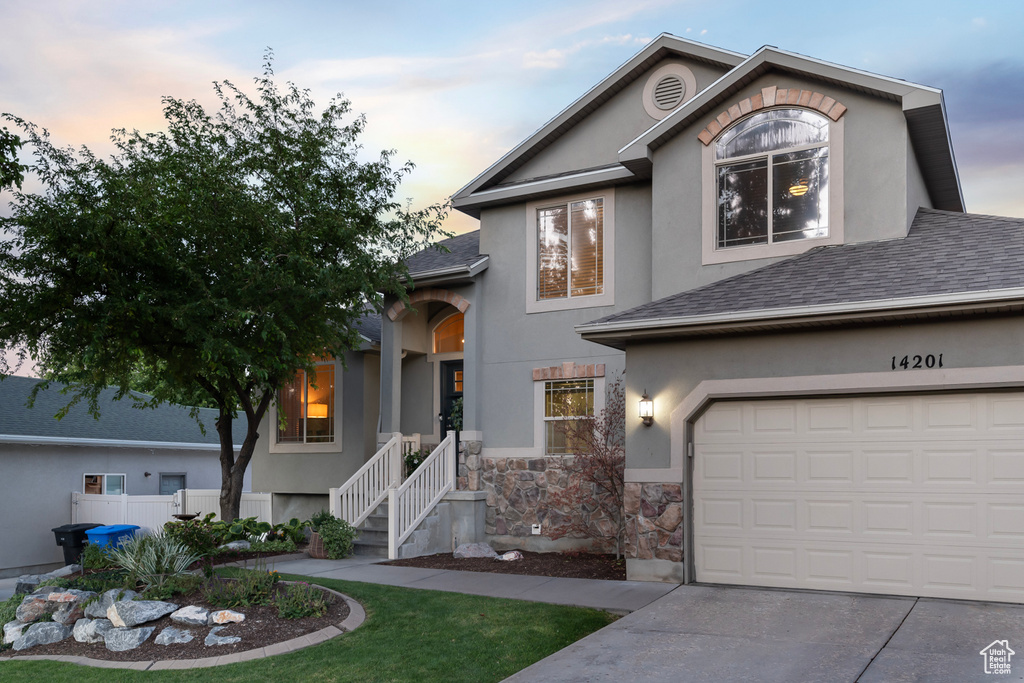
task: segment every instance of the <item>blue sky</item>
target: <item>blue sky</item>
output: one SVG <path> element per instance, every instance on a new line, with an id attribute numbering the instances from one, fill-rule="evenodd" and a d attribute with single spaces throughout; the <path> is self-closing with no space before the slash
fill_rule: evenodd
<path id="1" fill-rule="evenodd" d="M 260 71 L 264 48 L 274 48 L 277 74 L 312 90 L 319 103 L 342 91 L 370 121 L 363 141 L 368 151 L 392 148 L 418 166 L 401 190 L 416 206 L 443 200 L 639 50 L 662 31 L 748 54 L 767 44 L 841 64 L 943 88 L 968 211 L 1024 217 L 1024 30 L 1024 2 L 894 2 L 790 3 L 645 0 L 534 1 L 494 3 L 445 0 L 430 2 L 222 1 L 186 2 L 0 0 L 0 13 L 6 25 L 0 47 L 0 108 L 48 127 L 59 142 L 109 151 L 109 131 L 117 126 L 151 131 L 161 125 L 160 97 L 166 94 L 213 104 L 210 82 L 226 78 L 243 85 Z M 455 214 L 448 227 L 459 232 L 475 228 L 475 221 Z"/>

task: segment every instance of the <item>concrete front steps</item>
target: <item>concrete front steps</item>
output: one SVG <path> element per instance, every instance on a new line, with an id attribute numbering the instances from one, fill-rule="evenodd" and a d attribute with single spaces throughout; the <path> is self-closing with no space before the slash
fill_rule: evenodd
<path id="1" fill-rule="evenodd" d="M 453 551 L 460 543 L 484 541 L 483 528 L 486 495 L 482 492 L 459 492 L 448 493 L 434 508 L 398 549 L 398 559 L 415 557 Z M 388 558 L 388 504 L 386 500 L 369 515 L 358 529 L 358 534 L 353 544 L 354 555 Z"/>

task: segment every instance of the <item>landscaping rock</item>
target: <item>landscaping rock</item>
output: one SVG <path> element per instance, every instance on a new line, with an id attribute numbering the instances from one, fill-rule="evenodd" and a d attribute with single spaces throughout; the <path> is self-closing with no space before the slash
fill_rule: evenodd
<path id="1" fill-rule="evenodd" d="M 84 609 L 81 602 L 67 602 L 59 605 L 52 615 L 53 621 L 69 626 L 73 625 L 80 619 L 84 617 Z"/>
<path id="2" fill-rule="evenodd" d="M 125 651 L 135 649 L 142 645 L 152 634 L 155 630 L 155 627 L 144 627 L 142 628 L 114 628 L 107 632 L 105 639 L 106 648 L 110 651 L 117 652 Z"/>
<path id="3" fill-rule="evenodd" d="M 241 638 L 237 636 L 219 636 L 218 632 L 222 630 L 225 626 L 213 627 L 203 643 L 207 646 L 229 645 L 240 642 Z"/>
<path id="4" fill-rule="evenodd" d="M 8 644 L 12 643 L 23 635 L 24 631 L 29 625 L 18 621 L 12 621 L 3 625 L 3 643 Z"/>
<path id="5" fill-rule="evenodd" d="M 108 632 L 114 628 L 110 621 L 106 619 L 95 619 L 81 618 L 75 624 L 72 633 L 75 640 L 81 643 L 100 643 L 105 642 L 105 637 Z"/>
<path id="6" fill-rule="evenodd" d="M 184 644 L 192 641 L 194 637 L 191 631 L 172 627 L 167 627 L 156 636 L 155 643 L 159 645 Z"/>
<path id="7" fill-rule="evenodd" d="M 226 550 L 241 551 L 250 550 L 251 546 L 250 542 L 245 540 L 237 540 L 220 546 L 219 549 Z"/>
<path id="8" fill-rule="evenodd" d="M 483 543 L 467 543 L 459 545 L 453 553 L 453 557 L 457 559 L 478 558 L 497 558 L 497 553 L 489 544 Z"/>
<path id="9" fill-rule="evenodd" d="M 107 617 L 116 628 L 129 628 L 158 619 L 177 610 L 179 606 L 172 603 L 160 601 L 145 601 L 122 600 L 112 604 L 107 611 Z"/>
<path id="10" fill-rule="evenodd" d="M 71 564 L 55 570 L 43 576 L 43 579 L 56 578 L 63 578 L 78 573 L 82 572 L 82 566 L 78 564 Z"/>
<path id="11" fill-rule="evenodd" d="M 41 581 L 40 575 L 23 575 L 17 578 L 14 595 L 19 595 L 31 593 L 36 589 Z"/>
<path id="12" fill-rule="evenodd" d="M 209 625 L 220 624 L 239 623 L 245 620 L 245 614 L 229 610 L 220 610 L 209 613 L 208 622 Z"/>
<path id="13" fill-rule="evenodd" d="M 69 625 L 83 616 L 82 604 L 96 596 L 95 592 L 70 589 L 63 589 L 55 587 L 43 587 L 38 589 L 33 593 L 26 596 L 16 610 L 16 618 L 23 623 L 30 623 L 36 621 L 45 614 L 52 614 L 56 622 Z"/>
<path id="14" fill-rule="evenodd" d="M 34 622 L 47 613 L 48 604 L 44 594 L 33 593 L 23 598 L 22 602 L 16 609 L 15 617 L 18 622 L 25 623 L 30 623 Z"/>
<path id="15" fill-rule="evenodd" d="M 51 622 L 44 622 L 31 625 L 23 635 L 14 642 L 13 649 L 19 651 L 39 645 L 45 645 L 59 642 L 71 636 L 71 629 L 62 624 Z"/>
<path id="16" fill-rule="evenodd" d="M 86 606 L 84 612 L 85 616 L 94 619 L 106 619 L 108 608 L 116 602 L 124 600 L 132 600 L 139 595 L 135 591 L 129 590 L 111 589 L 100 595 L 99 599 Z"/>
<path id="17" fill-rule="evenodd" d="M 208 625 L 209 611 L 203 608 L 194 605 L 190 605 L 177 610 L 170 615 L 171 620 L 179 623 L 191 625 L 202 626 Z"/>

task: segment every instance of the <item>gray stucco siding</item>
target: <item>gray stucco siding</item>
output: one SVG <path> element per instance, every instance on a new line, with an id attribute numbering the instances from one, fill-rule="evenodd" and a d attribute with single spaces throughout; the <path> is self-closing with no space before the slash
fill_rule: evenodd
<path id="1" fill-rule="evenodd" d="M 434 430 L 435 417 L 433 407 L 434 374 L 436 362 L 429 361 L 426 355 L 410 355 L 402 362 L 402 380 L 401 433 L 406 434 L 418 433 L 430 436 Z"/>
<path id="2" fill-rule="evenodd" d="M 666 468 L 670 466 L 670 415 L 703 380 L 879 373 L 897 382 L 901 373 L 937 373 L 941 370 L 891 370 L 891 358 L 917 354 L 942 355 L 944 369 L 1024 366 L 1024 318 L 1017 316 L 817 331 L 795 331 L 783 333 L 704 338 L 629 345 L 626 352 L 627 374 L 627 468 Z M 649 429 L 632 417 L 631 406 L 645 388 L 655 401 L 655 422 Z"/>
<path id="3" fill-rule="evenodd" d="M 596 111 L 587 116 L 503 181 L 512 182 L 612 164 L 618 162 L 618 150 L 655 124 L 656 120 L 645 111 L 642 99 L 644 88 L 649 75 L 666 64 L 682 64 L 694 73 L 698 92 L 719 78 L 725 71 L 696 61 L 672 58 L 662 61 L 613 96 Z M 480 249 L 484 253 L 495 253 Z"/>
<path id="4" fill-rule="evenodd" d="M 366 441 L 372 441 L 375 447 L 375 431 L 367 436 L 364 431 L 367 422 L 363 412 L 369 409 L 376 424 L 377 404 L 367 406 L 364 402 L 364 387 L 366 381 L 376 381 L 379 373 L 379 359 L 368 377 L 364 367 L 364 355 L 359 352 L 346 352 L 345 357 L 345 369 L 336 376 L 335 385 L 342 393 L 341 449 L 328 452 L 305 452 L 271 453 L 269 447 L 271 440 L 276 438 L 277 426 L 271 423 L 271 410 L 260 425 L 260 437 L 256 445 L 251 463 L 254 490 L 261 492 L 326 494 L 330 487 L 339 487 L 368 459 Z"/>
<path id="5" fill-rule="evenodd" d="M 63 550 L 56 545 L 51 528 L 72 523 L 71 493 L 83 491 L 83 474 L 126 474 L 125 489 L 129 495 L 159 495 L 159 473 L 187 473 L 186 486 L 195 489 L 220 489 L 221 479 L 218 452 L 151 448 L 0 444 L 0 500 L 4 514 L 3 533 L 0 537 L 0 576 L 23 573 L 15 569 L 63 562 Z M 245 489 L 250 490 L 250 477 L 246 477 Z"/>
<path id="6" fill-rule="evenodd" d="M 703 145 L 696 136 L 722 109 L 761 92 L 762 87 L 811 89 L 832 97 L 849 108 L 842 119 L 844 136 L 842 178 L 844 214 L 844 243 L 905 237 L 918 203 L 930 205 L 916 164 L 908 164 L 909 142 L 905 118 L 898 104 L 832 85 L 779 73 L 770 73 L 760 77 L 737 92 L 655 152 L 652 185 L 652 296 L 656 299 L 691 289 L 772 263 L 780 258 L 765 258 L 702 266 Z M 833 168 L 833 183 L 837 178 L 839 169 Z"/>

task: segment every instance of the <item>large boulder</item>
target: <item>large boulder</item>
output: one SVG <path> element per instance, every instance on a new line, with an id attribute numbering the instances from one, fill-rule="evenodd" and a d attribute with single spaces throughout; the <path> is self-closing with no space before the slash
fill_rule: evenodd
<path id="1" fill-rule="evenodd" d="M 144 627 L 142 628 L 114 628 L 107 632 L 105 639 L 106 648 L 110 651 L 117 652 L 125 651 L 135 649 L 143 644 L 152 634 L 155 630 L 155 627 Z"/>
<path id="2" fill-rule="evenodd" d="M 94 619 L 82 618 L 77 621 L 74 626 L 72 632 L 74 638 L 77 642 L 84 643 L 100 643 L 105 642 L 105 638 L 107 633 L 114 628 L 110 621 L 106 619 Z"/>
<path id="3" fill-rule="evenodd" d="M 71 629 L 64 625 L 54 622 L 43 622 L 31 625 L 24 634 L 13 643 L 13 650 L 20 651 L 39 645 L 45 645 L 59 642 L 71 636 Z"/>
<path id="4" fill-rule="evenodd" d="M 23 635 L 24 631 L 29 625 L 15 620 L 7 623 L 3 625 L 3 643 L 8 644 L 12 643 Z"/>
<path id="5" fill-rule="evenodd" d="M 171 620 L 175 622 L 189 625 L 204 626 L 208 625 L 209 611 L 198 606 L 192 605 L 181 608 L 174 612 L 170 616 Z"/>
<path id="6" fill-rule="evenodd" d="M 467 543 L 459 545 L 453 553 L 453 557 L 457 559 L 480 558 L 497 558 L 497 553 L 489 544 L 483 543 Z"/>
<path id="7" fill-rule="evenodd" d="M 217 634 L 226 626 L 218 626 L 211 629 L 204 642 L 205 645 L 209 647 L 211 646 L 226 645 L 237 643 L 241 641 L 241 638 L 237 636 L 221 636 Z"/>
<path id="8" fill-rule="evenodd" d="M 106 616 L 116 628 L 129 628 L 158 619 L 177 610 L 179 606 L 169 602 L 145 600 L 141 601 L 127 600 L 122 600 L 112 604 L 107 611 Z"/>
<path id="9" fill-rule="evenodd" d="M 101 594 L 98 599 L 87 605 L 84 611 L 84 616 L 94 619 L 106 619 L 109 607 L 116 602 L 124 600 L 132 600 L 139 595 L 135 591 L 129 590 L 111 589 Z"/>
<path id="10" fill-rule="evenodd" d="M 16 595 L 29 594 L 36 590 L 41 580 L 40 575 L 21 575 L 16 581 L 14 594 Z"/>
<path id="11" fill-rule="evenodd" d="M 167 627 L 160 632 L 154 641 L 158 645 L 185 644 L 192 641 L 194 637 L 191 631 L 184 629 L 180 629 L 172 627 Z"/>

